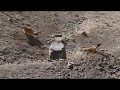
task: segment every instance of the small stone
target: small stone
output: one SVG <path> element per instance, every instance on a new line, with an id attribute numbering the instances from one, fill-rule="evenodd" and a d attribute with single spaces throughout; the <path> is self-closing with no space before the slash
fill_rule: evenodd
<path id="1" fill-rule="evenodd" d="M 117 58 L 120 59 L 120 57 Z"/>
<path id="2" fill-rule="evenodd" d="M 61 61 L 66 60 L 61 58 L 59 60 Z"/>
<path id="3" fill-rule="evenodd" d="M 9 18 L 8 21 L 12 23 L 13 23 L 13 19 Z"/>
<path id="4" fill-rule="evenodd" d="M 43 54 L 42 52 L 41 56 L 45 56 L 44 52 Z"/>
<path id="5" fill-rule="evenodd" d="M 71 62 L 68 62 L 67 67 L 67 68 L 72 70 L 73 68 L 73 64 L 75 63 Z"/>
<path id="6" fill-rule="evenodd" d="M 102 68 L 100 66 L 96 66 L 96 70 L 97 68 L 98 70 Z"/>
<path id="7" fill-rule="evenodd" d="M 39 17 L 35 16 L 36 19 Z"/>
<path id="8" fill-rule="evenodd" d="M 52 35 L 51 37 L 54 38 L 56 36 Z"/>
<path id="9" fill-rule="evenodd" d="M 4 75 L 0 73 L 0 78 L 1 80 L 4 76 Z"/>
<path id="10" fill-rule="evenodd" d="M 79 17 L 79 15 L 74 15 L 77 17 Z"/>
<path id="11" fill-rule="evenodd" d="M 108 66 L 109 69 L 113 69 L 113 66 L 111 65 Z"/>

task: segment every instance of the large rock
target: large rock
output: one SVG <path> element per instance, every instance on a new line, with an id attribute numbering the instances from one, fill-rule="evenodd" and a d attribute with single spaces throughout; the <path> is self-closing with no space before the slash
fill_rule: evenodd
<path id="1" fill-rule="evenodd" d="M 57 59 L 61 58 L 62 59 L 66 59 L 66 54 L 65 45 L 61 42 L 54 42 L 50 45 L 49 52 L 50 59 Z"/>
<path id="2" fill-rule="evenodd" d="M 50 45 L 50 49 L 56 51 L 60 51 L 64 48 L 64 44 L 61 42 L 54 42 Z"/>

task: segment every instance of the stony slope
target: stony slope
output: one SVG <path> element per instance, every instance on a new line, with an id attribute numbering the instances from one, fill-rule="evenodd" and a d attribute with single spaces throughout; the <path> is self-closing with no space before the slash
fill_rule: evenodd
<path id="1" fill-rule="evenodd" d="M 119 39 L 120 37 L 119 35 L 120 31 L 120 12 L 118 11 L 113 12 L 107 11 L 106 12 L 100 11 L 78 11 L 80 12 L 74 11 L 63 12 L 57 11 L 48 11 L 44 12 L 42 11 L 40 12 L 36 11 L 26 12 L 17 11 L 13 12 L 0 12 L 0 78 L 20 78 L 18 79 L 27 78 L 31 78 L 29 79 L 38 78 L 93 78 L 120 78 L 119 74 L 120 51 L 119 53 L 120 43 Z M 51 36 L 57 31 L 58 31 L 62 32 L 66 39 L 67 60 L 63 61 L 60 61 L 48 62 L 48 48 L 41 48 L 37 46 L 39 45 L 32 45 L 28 43 L 28 39 L 27 38 L 21 31 L 21 27 L 26 25 L 30 25 L 33 30 L 39 33 L 39 35 L 35 37 L 33 41 L 36 41 L 43 44 L 44 46 L 49 47 L 49 46 L 52 41 L 52 40 Z M 86 55 L 82 59 L 80 55 L 80 50 L 84 47 L 88 47 L 99 43 L 103 44 L 98 49 L 96 49 L 104 55 L 98 54 L 94 54 Z M 67 69 L 66 66 L 69 61 L 74 62 L 75 64 L 72 69 Z M 85 37 L 79 34 L 82 31 L 84 30 L 88 33 L 88 37 Z"/>

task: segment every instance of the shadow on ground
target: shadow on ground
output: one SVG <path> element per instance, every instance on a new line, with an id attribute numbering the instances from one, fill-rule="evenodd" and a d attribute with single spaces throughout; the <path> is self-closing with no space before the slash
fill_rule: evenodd
<path id="1" fill-rule="evenodd" d="M 38 46 L 40 48 L 42 48 L 40 47 L 45 45 L 39 40 L 32 36 L 27 36 L 28 40 L 28 44 L 30 44 L 32 46 Z"/>

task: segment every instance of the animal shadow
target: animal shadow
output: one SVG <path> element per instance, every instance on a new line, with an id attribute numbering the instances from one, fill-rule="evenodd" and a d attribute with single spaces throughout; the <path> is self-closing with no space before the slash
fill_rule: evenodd
<path id="1" fill-rule="evenodd" d="M 43 48 L 40 46 L 44 46 L 42 42 L 32 36 L 27 36 L 28 40 L 28 44 L 30 44 L 32 46 L 38 46 L 39 48 Z"/>

